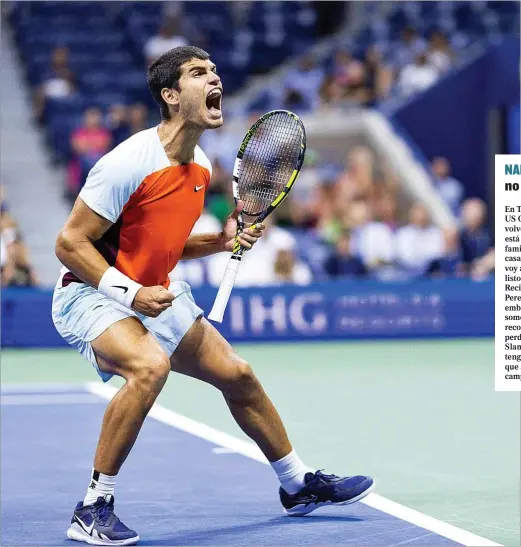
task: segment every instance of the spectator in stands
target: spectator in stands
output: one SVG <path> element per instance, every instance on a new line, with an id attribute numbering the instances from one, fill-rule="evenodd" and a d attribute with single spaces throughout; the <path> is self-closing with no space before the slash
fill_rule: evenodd
<path id="1" fill-rule="evenodd" d="M 88 108 L 84 114 L 84 118 L 83 125 L 74 131 L 71 136 L 71 148 L 73 152 L 73 159 L 69 167 L 70 181 L 70 189 L 76 194 L 84 183 L 89 172 L 98 160 L 110 150 L 112 143 L 112 137 L 109 131 L 103 124 L 103 116 L 101 110 L 97 108 Z"/>
<path id="2" fill-rule="evenodd" d="M 484 256 L 478 259 L 473 263 L 472 268 L 470 274 L 472 279 L 476 281 L 481 281 L 489 277 L 494 274 L 495 268 L 495 249 L 491 248 Z"/>
<path id="3" fill-rule="evenodd" d="M 345 88 L 344 98 L 347 103 L 355 105 L 364 105 L 370 102 L 372 96 L 367 77 L 366 65 L 359 63 L 351 72 L 349 81 Z"/>
<path id="4" fill-rule="evenodd" d="M 290 70 L 283 85 L 283 90 L 282 103 L 285 108 L 296 110 L 305 111 L 311 110 L 317 106 L 319 101 L 319 92 L 324 76 L 324 72 L 317 64 L 313 55 L 309 54 L 301 58 L 296 67 Z"/>
<path id="5" fill-rule="evenodd" d="M 426 47 L 425 40 L 419 36 L 415 28 L 408 25 L 402 32 L 400 42 L 396 45 L 393 56 L 393 64 L 398 72 L 404 67 L 413 63 L 419 54 L 424 52 Z"/>
<path id="6" fill-rule="evenodd" d="M 366 275 L 367 271 L 362 261 L 359 257 L 353 255 L 351 245 L 351 239 L 349 231 L 345 231 L 336 242 L 335 249 L 329 256 L 324 265 L 325 272 L 332 277 L 351 278 L 358 278 Z"/>
<path id="7" fill-rule="evenodd" d="M 374 182 L 375 160 L 373 152 L 367 146 L 356 146 L 348 151 L 346 155 L 346 167 L 339 177 L 335 187 L 335 197 L 337 201 L 347 203 L 357 200 L 361 200 L 372 201 L 374 193 Z"/>
<path id="8" fill-rule="evenodd" d="M 375 200 L 375 205 L 374 209 L 375 213 L 375 218 L 382 222 L 393 232 L 398 228 L 398 207 L 396 198 L 392 190 L 386 188 L 379 193 Z"/>
<path id="9" fill-rule="evenodd" d="M 430 35 L 427 50 L 427 59 L 429 64 L 437 69 L 440 74 L 447 72 L 450 68 L 453 62 L 454 54 L 445 34 L 440 31 L 435 31 Z"/>
<path id="10" fill-rule="evenodd" d="M 406 275 L 414 277 L 422 276 L 429 272 L 434 261 L 441 259 L 444 253 L 444 244 L 442 231 L 431 223 L 429 214 L 425 206 L 420 203 L 414 203 L 409 212 L 409 224 L 399 229 L 396 234 L 396 256 L 397 264 Z"/>
<path id="11" fill-rule="evenodd" d="M 333 75 L 329 75 L 324 78 L 321 84 L 319 91 L 319 101 L 321 106 L 326 106 L 335 105 L 341 103 L 345 98 L 345 91 L 343 87 L 336 81 Z"/>
<path id="12" fill-rule="evenodd" d="M 342 219 L 345 215 L 346 210 L 350 203 L 336 198 L 335 186 L 336 180 L 333 181 L 322 178 L 321 183 L 317 190 L 318 197 L 312 209 L 316 216 L 316 226 L 317 234 L 321 240 L 327 243 L 335 244 L 342 231 Z"/>
<path id="13" fill-rule="evenodd" d="M 2 285 L 9 287 L 26 287 L 38 285 L 38 281 L 28 255 L 28 249 L 21 239 L 16 239 L 11 245 L 7 246 L 7 259 L 2 274 Z"/>
<path id="14" fill-rule="evenodd" d="M 282 248 L 278 250 L 273 269 L 273 284 L 277 285 L 289 283 L 300 285 L 308 285 L 312 280 L 312 273 L 307 265 L 297 260 L 294 245 L 291 249 Z"/>
<path id="15" fill-rule="evenodd" d="M 322 82 L 319 93 L 322 104 L 330 104 L 344 102 L 348 103 L 361 104 L 367 103 L 370 97 L 370 92 L 367 79 L 367 72 L 365 64 L 354 58 L 348 50 L 341 50 L 336 53 L 331 76 L 326 76 Z"/>
<path id="16" fill-rule="evenodd" d="M 431 166 L 433 175 L 434 175 L 436 188 L 440 196 L 450 208 L 454 214 L 458 214 L 464 194 L 464 188 L 460 181 L 451 176 L 450 175 L 450 164 L 446 158 L 442 157 L 437 157 L 433 159 Z"/>
<path id="17" fill-rule="evenodd" d="M 425 53 L 418 54 L 414 63 L 406 65 L 401 72 L 398 81 L 398 88 L 402 95 L 407 96 L 417 93 L 433 85 L 439 77 L 439 73 L 437 68 L 429 63 Z"/>
<path id="18" fill-rule="evenodd" d="M 173 15 L 166 20 L 160 28 L 158 34 L 149 38 L 144 45 L 144 53 L 148 65 L 152 64 L 155 60 L 168 51 L 176 47 L 188 45 L 188 42 L 182 33 L 181 29 L 182 21 L 181 14 Z"/>
<path id="19" fill-rule="evenodd" d="M 23 287 L 38 285 L 38 280 L 29 259 L 28 250 L 23 241 L 16 222 L 10 215 L 3 199 L 0 208 L 0 261 L 1 283 L 3 287 Z"/>
<path id="20" fill-rule="evenodd" d="M 6 201 L 4 188 L 0 186 L 0 231 L 2 238 L 4 247 L 7 248 L 19 238 L 18 227 L 16 222 L 11 215 Z"/>
<path id="21" fill-rule="evenodd" d="M 388 96 L 392 86 L 393 78 L 392 72 L 388 66 L 384 63 L 383 56 L 380 49 L 375 46 L 370 46 L 366 52 L 364 64 L 365 64 L 365 85 L 368 91 L 367 104 L 374 104 Z"/>
<path id="22" fill-rule="evenodd" d="M 113 146 L 116 146 L 125 140 L 130 136 L 130 128 L 128 124 L 128 114 L 126 106 L 122 104 L 115 104 L 110 107 L 108 112 L 106 125 L 111 134 Z"/>
<path id="23" fill-rule="evenodd" d="M 350 52 L 346 50 L 341 50 L 336 53 L 333 69 L 333 77 L 335 82 L 345 90 L 346 90 L 352 81 L 353 77 L 358 74 L 363 65 L 359 60 L 353 58 Z"/>
<path id="24" fill-rule="evenodd" d="M 463 204 L 462 209 L 461 221 L 462 225 L 461 234 L 461 238 L 463 253 L 463 260 L 468 271 L 472 270 L 472 265 L 479 259 L 483 257 L 489 252 L 492 242 L 489 232 L 485 225 L 487 212 L 486 205 L 481 199 L 476 198 L 467 199 Z"/>
<path id="25" fill-rule="evenodd" d="M 51 58 L 51 65 L 41 84 L 36 89 L 34 99 L 34 109 L 36 121 L 41 124 L 44 116 L 46 103 L 49 99 L 58 100 L 70 97 L 76 92 L 75 76 L 69 67 L 69 50 L 65 47 L 58 47 L 53 50 Z"/>
<path id="26" fill-rule="evenodd" d="M 133 135 L 148 128 L 148 118 L 149 114 L 148 109 L 144 104 L 140 103 L 132 104 L 128 109 L 128 123 L 130 131 L 130 135 Z"/>
<path id="27" fill-rule="evenodd" d="M 428 270 L 428 274 L 433 277 L 459 277 L 464 275 L 463 257 L 458 230 L 455 228 L 446 228 L 443 232 L 443 255 L 438 259 L 434 260 Z"/>
<path id="28" fill-rule="evenodd" d="M 395 244 L 392 231 L 382 222 L 374 221 L 372 212 L 367 202 L 359 200 L 354 202 L 349 206 L 347 215 L 344 219 L 344 228 L 351 230 L 351 253 L 360 259 L 371 277 L 384 280 L 394 277 Z"/>
<path id="29" fill-rule="evenodd" d="M 320 213 L 317 225 L 320 236 L 324 241 L 335 244 L 341 233 L 346 227 L 343 219 L 349 216 L 348 211 L 351 204 L 356 201 L 363 201 L 368 204 L 373 202 L 374 190 L 374 156 L 371 150 L 364 146 L 357 146 L 347 152 L 346 168 L 340 173 L 330 166 L 322 170 L 323 183 L 321 189 L 319 202 L 315 209 Z"/>

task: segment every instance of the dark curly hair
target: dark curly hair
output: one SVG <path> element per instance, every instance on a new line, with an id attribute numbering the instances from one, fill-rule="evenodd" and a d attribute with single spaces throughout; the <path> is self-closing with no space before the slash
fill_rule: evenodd
<path id="1" fill-rule="evenodd" d="M 172 49 L 161 56 L 149 67 L 147 80 L 150 91 L 154 99 L 159 106 L 162 119 L 167 120 L 171 117 L 168 105 L 163 99 L 161 93 L 162 89 L 167 88 L 172 88 L 180 91 L 179 81 L 181 74 L 181 69 L 182 65 L 194 58 L 202 60 L 209 60 L 209 55 L 206 51 L 194 46 L 180 46 Z"/>

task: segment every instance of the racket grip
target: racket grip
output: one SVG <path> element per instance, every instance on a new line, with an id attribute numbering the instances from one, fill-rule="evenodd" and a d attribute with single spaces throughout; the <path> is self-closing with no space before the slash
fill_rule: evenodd
<path id="1" fill-rule="evenodd" d="M 215 300 L 211 311 L 208 317 L 211 320 L 215 322 L 221 323 L 223 318 L 226 307 L 238 272 L 241 262 L 241 256 L 237 257 L 233 256 L 229 261 L 222 280 Z"/>

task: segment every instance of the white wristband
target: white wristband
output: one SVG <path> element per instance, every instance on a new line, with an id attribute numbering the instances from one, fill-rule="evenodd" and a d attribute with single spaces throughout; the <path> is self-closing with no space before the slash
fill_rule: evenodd
<path id="1" fill-rule="evenodd" d="M 105 296 L 109 297 L 127 308 L 131 308 L 132 304 L 137 293 L 142 286 L 125 275 L 113 267 L 109 267 L 103 275 L 98 286 L 98 291 Z"/>

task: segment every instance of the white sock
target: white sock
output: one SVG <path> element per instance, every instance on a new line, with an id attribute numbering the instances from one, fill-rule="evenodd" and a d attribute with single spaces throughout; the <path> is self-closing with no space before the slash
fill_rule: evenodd
<path id="1" fill-rule="evenodd" d="M 116 476 L 109 476 L 101 473 L 93 469 L 90 483 L 84 499 L 84 505 L 91 505 L 95 503 L 98 497 L 103 497 L 107 495 L 114 495 Z"/>
<path id="2" fill-rule="evenodd" d="M 275 462 L 269 462 L 277 475 L 283 489 L 290 494 L 296 494 L 305 484 L 304 478 L 306 473 L 310 472 L 314 473 L 316 471 L 304 465 L 304 464 L 293 449 L 290 453 L 281 459 Z"/>

